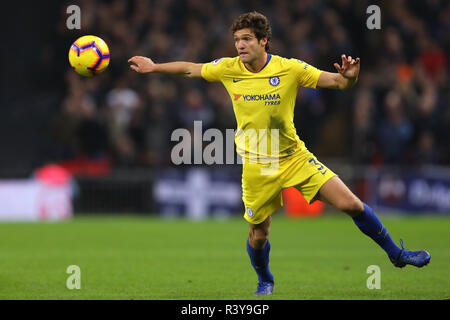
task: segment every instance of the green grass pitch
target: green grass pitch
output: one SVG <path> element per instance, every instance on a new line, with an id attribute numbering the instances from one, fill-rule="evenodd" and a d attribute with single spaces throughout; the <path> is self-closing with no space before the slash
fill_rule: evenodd
<path id="1" fill-rule="evenodd" d="M 289 219 L 276 212 L 272 223 L 270 239 L 272 247 L 270 266 L 275 278 L 274 294 L 267 297 L 254 297 L 257 278 L 250 264 L 245 245 L 248 234 L 248 225 L 243 218 L 238 217 L 223 221 L 211 220 L 196 222 L 183 219 L 165 220 L 153 217 L 131 216 L 77 216 L 71 221 L 52 223 L 0 223 L 0 299 L 166 299 L 173 300 L 270 299 L 294 300 L 303 299 L 450 299 L 450 281 L 448 274 L 450 267 L 450 217 L 417 216 L 413 217 L 380 216 L 396 243 L 401 237 L 409 250 L 427 249 L 431 254 L 431 263 L 420 269 L 409 266 L 402 269 L 393 267 L 386 255 L 371 239 L 361 233 L 349 217 L 339 214 L 312 219 Z M 68 290 L 66 280 L 71 275 L 66 272 L 68 265 L 78 265 L 81 271 L 81 289 Z M 381 288 L 369 290 L 366 285 L 369 275 L 366 268 L 371 265 L 378 265 L 381 271 Z"/>

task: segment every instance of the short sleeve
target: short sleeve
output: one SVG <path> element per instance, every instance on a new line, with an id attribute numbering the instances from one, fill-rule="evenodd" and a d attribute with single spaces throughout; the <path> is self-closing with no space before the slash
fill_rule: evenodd
<path id="1" fill-rule="evenodd" d="M 201 71 L 201 76 L 206 80 L 210 82 L 221 81 L 222 79 L 223 74 L 226 68 L 226 64 L 224 61 L 225 58 L 220 58 L 208 63 L 203 64 Z"/>
<path id="2" fill-rule="evenodd" d="M 291 60 L 293 72 L 294 72 L 299 85 L 305 87 L 316 89 L 318 80 L 322 70 L 320 70 L 311 65 L 310 65 L 303 61 L 296 59 L 289 59 Z"/>

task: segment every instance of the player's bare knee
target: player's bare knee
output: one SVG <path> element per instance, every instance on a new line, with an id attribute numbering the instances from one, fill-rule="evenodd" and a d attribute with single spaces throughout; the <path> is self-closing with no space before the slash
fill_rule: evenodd
<path id="1" fill-rule="evenodd" d="M 360 199 L 359 200 L 356 196 L 352 196 L 342 201 L 339 206 L 339 209 L 347 214 L 352 217 L 354 217 L 360 214 L 364 209 L 364 207 Z"/>
<path id="2" fill-rule="evenodd" d="M 264 248 L 265 245 L 268 239 L 268 236 L 266 237 L 261 236 L 260 238 L 259 236 L 254 238 L 253 239 L 252 244 L 251 244 L 254 249 L 260 249 Z"/>
<path id="3" fill-rule="evenodd" d="M 253 229 L 249 234 L 249 238 L 250 244 L 253 248 L 258 249 L 260 249 L 264 247 L 269 237 L 269 233 L 268 230 L 260 229 Z"/>

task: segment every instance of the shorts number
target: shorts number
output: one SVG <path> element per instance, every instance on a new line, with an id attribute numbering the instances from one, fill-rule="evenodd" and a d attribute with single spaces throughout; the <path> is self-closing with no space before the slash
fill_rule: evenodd
<path id="1" fill-rule="evenodd" d="M 324 169 L 325 167 L 314 158 L 312 158 L 307 162 L 312 163 L 316 166 L 317 166 L 317 170 L 320 171 Z M 324 172 L 320 172 L 324 175 L 327 170 L 327 168 Z"/>

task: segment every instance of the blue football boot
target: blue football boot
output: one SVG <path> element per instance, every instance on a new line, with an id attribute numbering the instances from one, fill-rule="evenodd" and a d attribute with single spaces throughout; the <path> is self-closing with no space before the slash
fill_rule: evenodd
<path id="1" fill-rule="evenodd" d="M 430 261 L 431 256 L 428 252 L 424 250 L 416 251 L 409 251 L 404 248 L 402 239 L 400 239 L 402 249 L 397 259 L 390 259 L 394 266 L 401 268 L 405 267 L 407 264 L 415 266 L 420 268 L 428 264 Z"/>
<path id="2" fill-rule="evenodd" d="M 254 295 L 268 295 L 272 294 L 274 286 L 274 283 L 272 282 L 259 282 L 258 285 L 256 292 L 255 291 Z"/>

